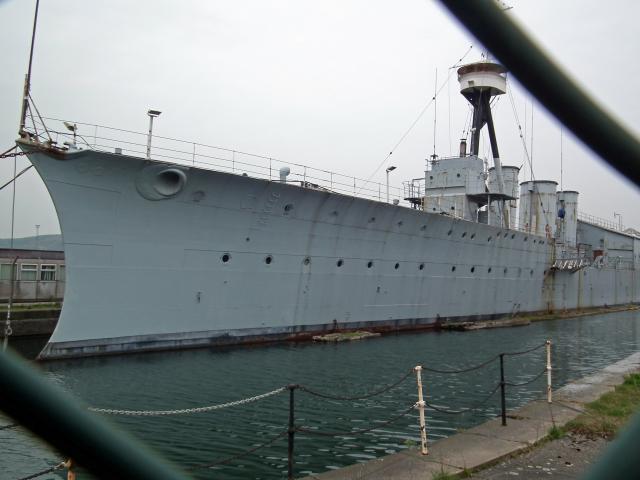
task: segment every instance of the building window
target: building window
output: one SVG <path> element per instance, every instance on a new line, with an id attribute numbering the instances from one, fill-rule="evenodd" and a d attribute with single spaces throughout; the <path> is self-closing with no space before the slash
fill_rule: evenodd
<path id="1" fill-rule="evenodd" d="M 25 281 L 37 281 L 37 272 L 38 268 L 37 264 L 21 264 L 20 269 L 20 280 Z"/>
<path id="2" fill-rule="evenodd" d="M 10 281 L 12 278 L 11 272 L 12 268 L 12 264 L 0 264 L 0 280 L 3 280 Z M 15 265 L 14 264 L 13 269 L 14 272 L 13 279 L 17 278 Z"/>
<path id="3" fill-rule="evenodd" d="M 43 281 L 54 281 L 56 276 L 56 265 L 50 265 L 44 264 L 40 266 L 40 280 Z"/>

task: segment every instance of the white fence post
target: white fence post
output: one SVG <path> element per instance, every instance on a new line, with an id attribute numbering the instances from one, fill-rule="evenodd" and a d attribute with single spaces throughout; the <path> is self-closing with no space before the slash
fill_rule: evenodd
<path id="1" fill-rule="evenodd" d="M 423 389 L 421 375 L 422 367 L 419 365 L 414 368 L 416 375 L 417 384 L 418 392 L 418 400 L 417 404 L 419 411 L 420 430 L 421 440 L 421 452 L 424 456 L 428 454 L 427 439 L 426 431 L 425 412 L 425 403 L 423 397 Z"/>
<path id="2" fill-rule="evenodd" d="M 552 371 L 551 360 L 551 340 L 546 340 L 546 358 L 547 366 L 546 364 L 547 376 L 547 402 L 552 404 L 552 376 L 551 369 Z"/>

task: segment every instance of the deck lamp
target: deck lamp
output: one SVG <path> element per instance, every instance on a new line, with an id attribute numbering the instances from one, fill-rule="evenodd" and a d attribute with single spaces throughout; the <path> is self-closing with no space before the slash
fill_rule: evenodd
<path id="1" fill-rule="evenodd" d="M 153 126 L 153 122 L 154 118 L 159 116 L 162 112 L 157 110 L 149 109 L 147 113 L 149 117 L 149 129 L 147 143 L 147 147 L 146 158 L 150 161 L 151 145 L 152 134 Z"/>
<path id="2" fill-rule="evenodd" d="M 386 200 L 388 204 L 389 202 L 389 173 L 397 168 L 396 166 L 390 166 L 386 168 Z"/>

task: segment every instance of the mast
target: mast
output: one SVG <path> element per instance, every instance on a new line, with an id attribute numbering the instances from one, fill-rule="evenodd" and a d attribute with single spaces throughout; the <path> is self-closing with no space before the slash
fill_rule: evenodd
<path id="1" fill-rule="evenodd" d="M 470 155 L 479 156 L 479 148 L 480 134 L 483 127 L 487 125 L 494 164 L 497 178 L 499 193 L 501 198 L 502 222 L 505 227 L 509 227 L 508 210 L 505 205 L 504 196 L 504 183 L 501 164 L 490 104 L 492 97 L 506 93 L 506 70 L 502 65 L 487 61 L 483 61 L 462 66 L 458 70 L 458 78 L 461 88 L 461 92 L 473 107 L 471 150 Z"/>
<path id="2" fill-rule="evenodd" d="M 29 109 L 30 88 L 31 82 L 31 75 L 35 42 L 35 38 L 39 5 L 39 0 L 36 0 L 36 4 L 35 8 L 30 51 L 27 74 L 25 76 L 22 107 L 20 120 L 19 133 L 20 137 L 25 137 L 26 116 Z"/>

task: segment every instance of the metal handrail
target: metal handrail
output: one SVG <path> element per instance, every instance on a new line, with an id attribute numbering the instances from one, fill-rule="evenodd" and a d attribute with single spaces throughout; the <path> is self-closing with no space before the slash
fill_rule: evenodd
<path id="1" fill-rule="evenodd" d="M 624 226 L 616 222 L 579 211 L 578 212 L 577 218 L 583 222 L 591 224 L 612 230 L 624 232 Z"/>
<path id="2" fill-rule="evenodd" d="M 157 135 L 153 135 L 152 158 L 171 162 L 238 174 L 242 173 L 272 181 L 279 181 L 278 167 L 288 166 L 291 170 L 288 179 L 300 180 L 302 186 L 316 185 L 322 189 L 346 195 L 366 198 L 370 200 L 383 201 L 386 197 L 386 184 L 371 181 L 355 176 L 318 168 L 294 162 L 286 162 L 276 158 L 202 143 Z M 65 129 L 47 128 L 57 144 L 77 142 L 86 149 L 113 153 L 116 148 L 124 154 L 141 157 L 146 157 L 147 133 L 140 132 L 102 125 L 61 119 L 53 117 L 42 117 L 43 121 L 54 122 L 62 122 L 87 127 L 88 132 L 80 132 L 79 127 L 76 137 Z M 389 185 L 390 200 L 404 201 L 403 189 L 397 186 Z M 212 164 L 209 160 L 217 161 Z M 37 134 L 34 128 L 32 133 Z"/>

